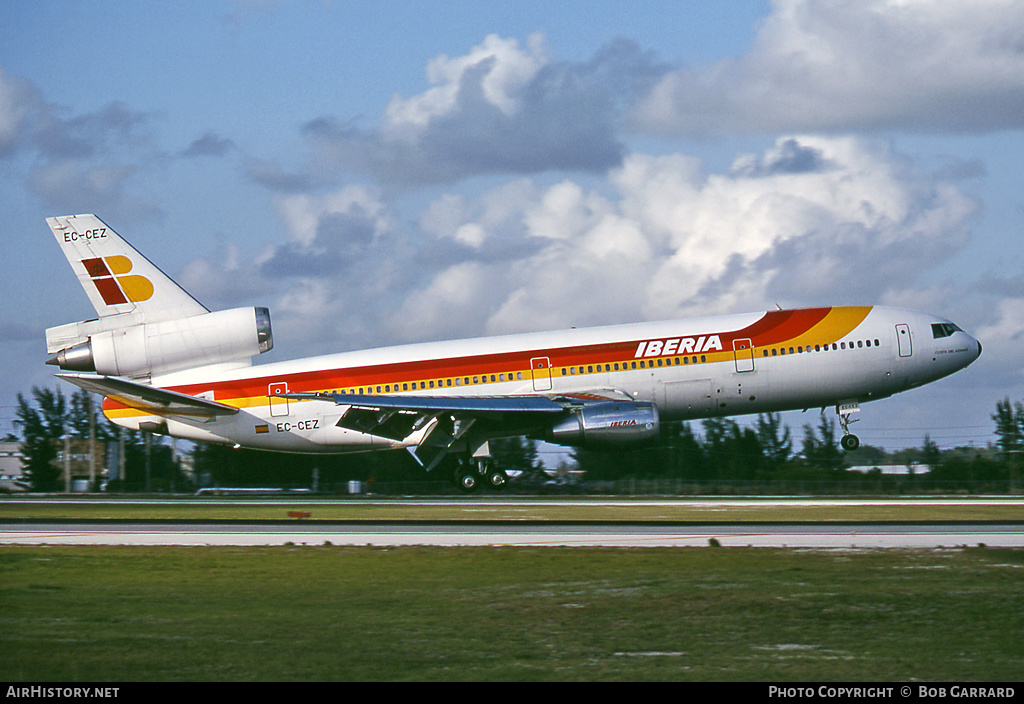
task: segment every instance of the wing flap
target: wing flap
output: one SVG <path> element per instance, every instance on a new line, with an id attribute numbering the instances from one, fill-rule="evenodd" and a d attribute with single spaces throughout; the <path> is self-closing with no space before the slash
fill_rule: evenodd
<path id="1" fill-rule="evenodd" d="M 208 418 L 237 414 L 238 409 L 218 402 L 110 376 L 78 374 L 58 374 L 57 376 L 88 391 L 102 395 L 139 410 L 159 416 L 182 416 Z"/>
<path id="2" fill-rule="evenodd" d="M 590 404 L 612 400 L 629 400 L 629 396 L 616 389 L 600 389 L 563 395 L 457 396 L 403 396 L 344 394 L 328 392 L 282 394 L 290 399 L 327 401 L 347 407 L 336 424 L 341 427 L 398 441 L 408 440 L 415 432 L 425 431 L 412 454 L 428 471 L 437 465 L 450 449 L 472 429 L 474 434 L 484 439 L 509 434 L 510 427 L 525 432 L 550 424 L 574 410 Z"/>

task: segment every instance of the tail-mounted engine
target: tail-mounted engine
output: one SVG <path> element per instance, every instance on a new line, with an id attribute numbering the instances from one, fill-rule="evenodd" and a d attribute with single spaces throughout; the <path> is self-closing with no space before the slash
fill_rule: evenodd
<path id="1" fill-rule="evenodd" d="M 590 405 L 574 410 L 571 415 L 558 422 L 546 431 L 544 439 L 554 444 L 605 449 L 624 449 L 656 440 L 660 432 L 658 410 L 651 402 L 604 402 Z"/>
<path id="2" fill-rule="evenodd" d="M 57 353 L 46 363 L 58 365 L 62 370 L 99 373 L 104 375 L 141 377 L 208 365 L 245 360 L 272 349 L 273 341 L 268 308 L 256 307 L 214 312 L 161 322 L 127 324 L 116 315 L 47 329 L 47 353 Z"/>

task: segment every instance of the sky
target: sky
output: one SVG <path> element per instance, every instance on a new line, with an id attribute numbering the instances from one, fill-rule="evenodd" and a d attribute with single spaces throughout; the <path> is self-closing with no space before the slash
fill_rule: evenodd
<path id="1" fill-rule="evenodd" d="M 1008 0 L 559 1 L 379 0 L 15 1 L 0 2 L 0 274 L 5 300 L 0 316 L 0 434 L 12 431 L 15 394 L 58 383 L 45 363 L 44 329 L 95 316 L 44 222 L 47 216 L 94 212 L 212 310 L 257 305 L 271 308 L 276 347 L 257 362 L 402 343 L 791 307 L 874 304 L 904 306 L 949 318 L 983 341 L 984 354 L 972 367 L 936 384 L 864 407 L 854 430 L 864 443 L 895 449 L 922 445 L 926 433 L 942 447 L 991 442 L 996 401 L 1024 399 L 1024 192 L 1024 3 Z M 814 410 L 783 414 L 793 429 L 818 422 Z"/>

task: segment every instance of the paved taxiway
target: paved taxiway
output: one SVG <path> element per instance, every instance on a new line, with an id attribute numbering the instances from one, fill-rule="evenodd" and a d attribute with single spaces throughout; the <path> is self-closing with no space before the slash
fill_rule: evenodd
<path id="1" fill-rule="evenodd" d="M 234 546 L 317 545 L 551 546 L 662 547 L 707 546 L 714 541 L 723 546 L 782 547 L 829 549 L 887 548 L 947 548 L 967 546 L 1024 547 L 1024 521 L 848 522 L 673 522 L 613 521 L 480 520 L 270 521 L 127 521 L 7 520 L 0 523 L 0 544 L 67 545 L 230 545 Z M 702 507 L 717 512 L 746 507 L 908 506 L 926 504 L 934 507 L 1009 505 L 1024 518 L 1024 497 L 949 497 L 882 499 L 779 498 L 595 499 L 536 499 L 525 497 L 462 497 L 458 499 L 315 499 L 316 505 L 434 506 L 488 513 L 489 509 L 567 506 L 612 507 Z M 182 505 L 194 500 L 178 498 L 154 498 L 20 497 L 10 503 Z M 201 499 L 202 505 L 289 506 L 295 501 L 252 497 L 243 499 Z"/>
<path id="2" fill-rule="evenodd" d="M 285 524 L 228 524 L 206 523 L 147 524 L 106 522 L 91 524 L 25 524 L 0 526 L 0 544 L 65 545 L 164 545 L 197 546 L 344 545 L 400 546 L 419 545 L 444 546 L 547 546 L 668 547 L 709 546 L 713 539 L 723 546 L 783 547 L 829 549 L 900 548 L 946 548 L 983 545 L 994 547 L 1024 547 L 1024 524 L 787 524 L 672 526 L 663 525 L 486 523 L 411 524 L 407 523 L 343 524 L 300 522 Z"/>

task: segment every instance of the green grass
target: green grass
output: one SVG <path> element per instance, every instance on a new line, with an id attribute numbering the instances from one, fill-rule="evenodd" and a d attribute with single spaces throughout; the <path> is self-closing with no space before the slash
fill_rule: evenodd
<path id="1" fill-rule="evenodd" d="M 1024 549 L 821 551 L 732 548 L 635 549 L 543 548 L 356 548 L 327 546 L 258 548 L 0 547 L 0 681 L 513 680 L 1021 681 L 1024 674 Z"/>

